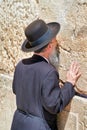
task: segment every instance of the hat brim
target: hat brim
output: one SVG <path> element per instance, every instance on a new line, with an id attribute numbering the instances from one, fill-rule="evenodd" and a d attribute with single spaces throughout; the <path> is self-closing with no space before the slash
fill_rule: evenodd
<path id="1" fill-rule="evenodd" d="M 43 39 L 45 40 L 40 44 L 36 46 L 32 47 L 31 45 L 30 47 L 29 41 L 27 39 L 23 42 L 22 47 L 21 46 L 22 51 L 26 52 L 30 52 L 35 51 L 40 49 L 46 45 L 55 37 L 56 37 L 56 36 L 60 29 L 60 24 L 55 22 L 51 22 L 53 23 L 49 23 L 47 24 L 49 31 L 50 29 L 49 33 L 50 32 L 48 36 L 47 35 L 47 39 Z M 36 40 L 36 42 L 37 42 L 37 41 Z"/>

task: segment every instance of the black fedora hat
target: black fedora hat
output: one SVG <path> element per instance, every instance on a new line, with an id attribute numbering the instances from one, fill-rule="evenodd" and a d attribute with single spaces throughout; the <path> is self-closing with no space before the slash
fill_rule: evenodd
<path id="1" fill-rule="evenodd" d="M 40 49 L 46 45 L 55 37 L 56 37 L 56 36 L 60 29 L 60 24 L 56 22 L 53 22 L 46 24 L 43 20 L 39 19 L 37 20 L 36 20 L 26 27 L 25 32 L 26 39 L 23 43 L 22 46 L 22 50 L 25 52 L 35 51 L 39 49 Z"/>

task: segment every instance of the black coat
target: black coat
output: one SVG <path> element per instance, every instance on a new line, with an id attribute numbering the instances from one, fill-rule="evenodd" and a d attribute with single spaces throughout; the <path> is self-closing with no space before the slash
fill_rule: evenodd
<path id="1" fill-rule="evenodd" d="M 14 115 L 12 124 L 11 129 L 12 130 L 57 130 L 56 119 L 57 113 L 61 111 L 70 101 L 75 94 L 75 90 L 73 88 L 72 84 L 68 82 L 67 81 L 62 89 L 59 86 L 59 77 L 58 73 L 54 67 L 46 61 L 43 57 L 35 55 L 32 56 L 32 57 L 28 59 L 24 59 L 17 64 L 15 71 L 13 83 L 13 91 L 16 95 L 16 99 L 17 109 Z"/>

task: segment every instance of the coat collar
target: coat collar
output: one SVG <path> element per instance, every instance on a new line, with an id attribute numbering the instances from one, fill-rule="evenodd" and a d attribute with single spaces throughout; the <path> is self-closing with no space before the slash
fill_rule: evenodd
<path id="1" fill-rule="evenodd" d="M 34 56 L 38 56 L 38 57 L 43 59 L 45 62 L 45 59 L 48 64 L 49 62 L 50 61 L 46 58 L 37 54 L 34 54 Z"/>
<path id="2" fill-rule="evenodd" d="M 33 64 L 38 62 L 42 62 L 43 61 L 48 63 L 48 61 L 43 57 L 39 55 L 34 54 L 31 58 L 24 59 L 23 58 L 22 63 L 26 65 Z"/>
<path id="3" fill-rule="evenodd" d="M 47 59 L 39 55 L 35 54 L 32 56 L 32 59 L 35 59 L 37 62 L 44 61 L 48 63 Z"/>

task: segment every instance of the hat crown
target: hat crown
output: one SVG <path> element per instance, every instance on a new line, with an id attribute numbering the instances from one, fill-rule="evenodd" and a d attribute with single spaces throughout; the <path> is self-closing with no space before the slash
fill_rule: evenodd
<path id="1" fill-rule="evenodd" d="M 47 23 L 47 24 L 41 19 L 39 19 L 32 22 L 32 23 L 27 26 L 25 30 L 25 34 L 26 38 L 22 45 L 22 48 L 21 48 L 24 52 L 35 51 L 42 48 L 48 44 L 49 44 L 50 41 L 55 37 L 56 37 L 56 36 L 60 29 L 60 24 L 56 22 Z"/>
<path id="2" fill-rule="evenodd" d="M 29 42 L 33 42 L 37 40 L 47 32 L 48 28 L 47 24 L 42 20 L 36 20 L 33 22 L 28 26 L 27 27 L 25 30 L 25 34 Z"/>

